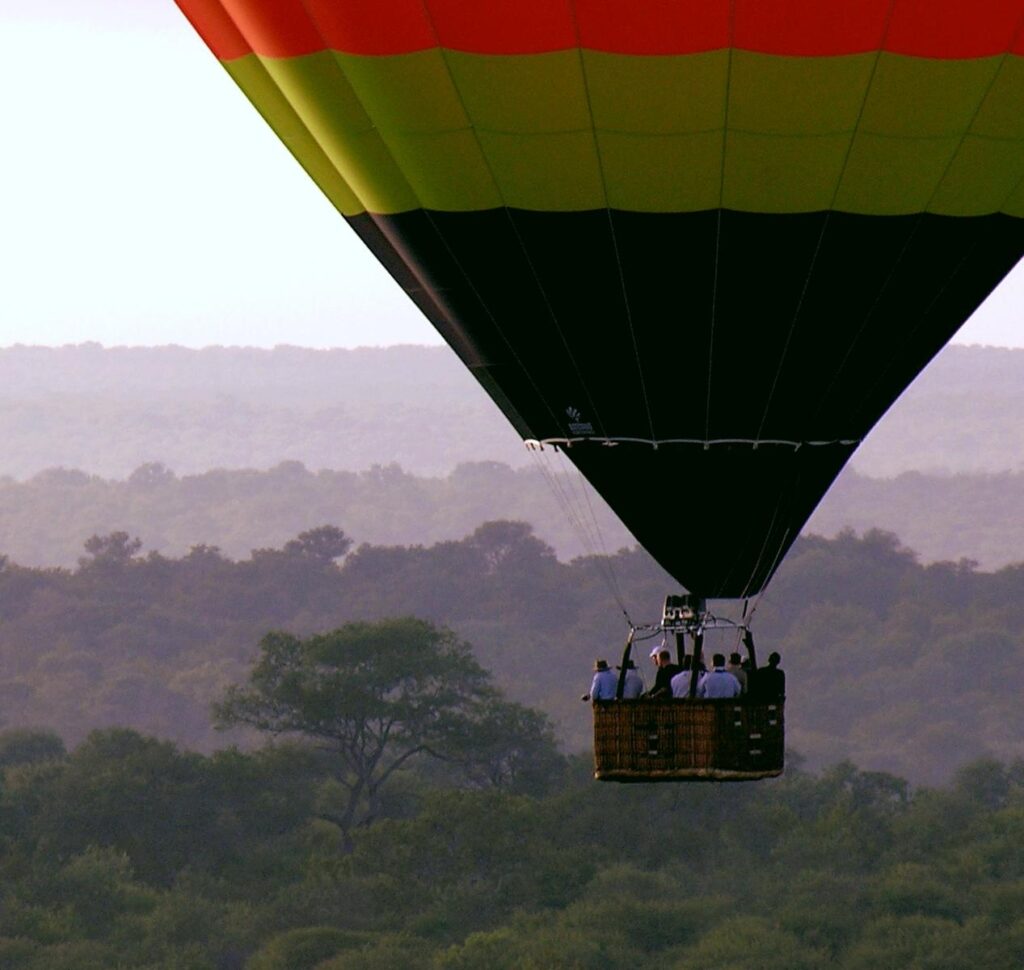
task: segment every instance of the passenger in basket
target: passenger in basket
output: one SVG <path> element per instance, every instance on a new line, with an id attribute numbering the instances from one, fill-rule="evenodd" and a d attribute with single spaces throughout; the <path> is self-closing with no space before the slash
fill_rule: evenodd
<path id="1" fill-rule="evenodd" d="M 778 652 L 772 652 L 768 658 L 768 665 L 757 670 L 755 676 L 757 699 L 764 701 L 771 701 L 780 699 L 785 697 L 786 682 L 785 673 L 779 666 L 781 658 Z"/>
<path id="2" fill-rule="evenodd" d="M 630 659 L 626 663 L 626 673 L 624 682 L 623 699 L 635 699 L 641 696 L 645 690 L 645 686 L 643 678 L 640 672 L 636 667 L 634 661 Z M 615 669 L 622 670 L 621 666 Z"/>
<path id="3" fill-rule="evenodd" d="M 664 648 L 665 650 L 665 645 L 664 640 L 654 645 L 650 652 L 649 657 L 655 666 L 656 671 L 659 665 L 659 655 Z"/>
<path id="4" fill-rule="evenodd" d="M 683 658 L 681 671 L 672 678 L 671 683 L 671 689 L 673 698 L 687 698 L 689 694 L 692 666 L 692 656 L 688 655 Z"/>
<path id="5" fill-rule="evenodd" d="M 734 698 L 739 696 L 741 688 L 738 679 L 725 669 L 725 657 L 721 654 L 714 654 L 712 660 L 713 669 L 702 677 L 698 685 L 697 692 L 698 697 L 711 699 Z"/>
<path id="6" fill-rule="evenodd" d="M 581 699 L 585 701 L 591 700 L 595 702 L 602 700 L 615 700 L 617 689 L 617 676 L 609 667 L 606 661 L 602 659 L 595 660 L 594 671 L 595 671 L 589 694 L 583 695 Z"/>
<path id="7" fill-rule="evenodd" d="M 748 694 L 748 681 L 747 672 L 743 665 L 740 654 L 736 652 L 731 653 L 725 669 L 735 677 L 739 681 L 741 688 L 741 695 Z"/>
<path id="8" fill-rule="evenodd" d="M 671 679 L 682 671 L 682 667 L 671 662 L 671 654 L 669 650 L 663 649 L 658 652 L 657 662 L 658 668 L 654 685 L 647 695 L 653 698 L 657 697 L 668 698 L 672 696 Z"/>

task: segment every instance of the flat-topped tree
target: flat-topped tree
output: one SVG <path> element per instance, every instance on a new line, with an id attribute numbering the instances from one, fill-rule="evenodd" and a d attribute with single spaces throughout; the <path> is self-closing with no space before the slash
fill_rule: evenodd
<path id="1" fill-rule="evenodd" d="M 219 727 L 244 725 L 276 735 L 298 735 L 338 758 L 336 779 L 343 793 L 341 810 L 321 814 L 340 828 L 346 848 L 351 848 L 353 828 L 371 822 L 379 814 L 381 790 L 396 773 L 421 755 L 466 767 L 466 779 L 479 785 L 481 777 L 503 786 L 518 770 L 523 747 L 555 749 L 546 718 L 508 718 L 521 710 L 503 699 L 467 646 L 451 632 L 411 617 L 352 623 L 331 632 L 303 639 L 278 631 L 264 637 L 247 685 L 231 687 L 213 710 Z M 493 720 L 519 724 L 500 751 L 495 749 Z M 481 747 L 472 742 L 476 734 L 487 740 Z M 506 759 L 504 770 L 493 763 Z"/>

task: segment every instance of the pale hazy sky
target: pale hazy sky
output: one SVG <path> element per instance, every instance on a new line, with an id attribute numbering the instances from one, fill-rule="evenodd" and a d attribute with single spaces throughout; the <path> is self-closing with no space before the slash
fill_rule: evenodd
<path id="1" fill-rule="evenodd" d="M 94 340 L 106 345 L 175 343 L 195 347 L 213 344 L 332 346 L 441 342 L 251 108 L 170 0 L 0 0 L 0 86 L 4 125 L 0 158 L 0 347 L 22 342 L 53 345 Z M 1024 266 L 1020 266 L 961 331 L 959 341 L 1024 347 Z"/>

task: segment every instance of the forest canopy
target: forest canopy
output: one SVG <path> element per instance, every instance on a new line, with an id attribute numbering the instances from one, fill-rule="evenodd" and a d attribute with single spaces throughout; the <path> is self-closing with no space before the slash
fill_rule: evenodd
<path id="1" fill-rule="evenodd" d="M 383 800 L 377 817 L 344 840 L 319 809 L 334 787 L 331 759 L 307 746 L 293 744 L 201 755 L 125 729 L 95 730 L 67 753 L 38 744 L 32 757 L 0 767 L 1 874 L 0 965 L 9 970 L 336 970 L 383 968 L 487 970 L 535 967 L 595 970 L 870 970 L 884 966 L 929 970 L 1005 970 L 1019 965 L 1024 946 L 1024 764 L 981 760 L 965 765 L 944 789 L 913 789 L 901 778 L 841 763 L 813 775 L 791 764 L 783 780 L 738 786 L 617 786 L 592 783 L 584 759 L 550 762 L 540 791 L 521 792 L 408 769 Z"/>
<path id="2" fill-rule="evenodd" d="M 307 530 L 278 547 L 255 549 L 247 559 L 231 559 L 213 545 L 196 545 L 180 559 L 146 551 L 144 541 L 124 532 L 95 537 L 73 570 L 27 568 L 7 560 L 0 572 L 0 711 L 7 728 L 47 725 L 73 746 L 94 727 L 126 725 L 208 752 L 226 742 L 209 724 L 208 709 L 228 685 L 242 682 L 267 631 L 283 630 L 302 638 L 349 623 L 412 615 L 456 632 L 511 700 L 545 711 L 567 751 L 589 747 L 589 720 L 579 703 L 594 657 L 615 658 L 625 639 L 624 618 L 608 585 L 609 572 L 637 620 L 653 619 L 672 582 L 638 549 L 562 562 L 524 523 L 491 521 L 460 540 L 421 546 L 355 545 L 337 525 Z M 872 770 L 890 771 L 917 782 L 940 782 L 967 760 L 990 755 L 1010 760 L 1024 755 L 1023 673 L 1015 661 L 1024 640 L 1024 565 L 983 573 L 970 562 L 923 564 L 891 534 L 872 532 L 827 539 L 806 536 L 797 543 L 767 594 L 755 604 L 754 627 L 761 655 L 778 649 L 789 676 L 788 739 L 815 767 L 848 758 Z"/>

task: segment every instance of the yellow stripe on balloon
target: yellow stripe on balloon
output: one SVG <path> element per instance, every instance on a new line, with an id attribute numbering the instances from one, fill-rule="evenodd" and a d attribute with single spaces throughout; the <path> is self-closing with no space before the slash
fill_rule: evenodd
<path id="1" fill-rule="evenodd" d="M 1020 211 L 1018 185 L 1024 173 L 1024 68 L 1018 56 L 936 60 L 887 53 L 816 57 L 786 57 L 739 51 L 651 57 L 573 50 L 527 55 L 479 55 L 434 49 L 399 55 L 365 56 L 325 51 L 287 59 L 249 55 L 225 64 L 230 73 L 337 207 L 345 214 L 402 212 L 420 208 L 459 212 L 507 206 L 538 211 L 583 211 L 607 206 L 637 212 L 689 212 L 722 207 L 748 212 L 795 213 L 830 209 L 873 216 L 925 212 L 963 216 Z"/>

